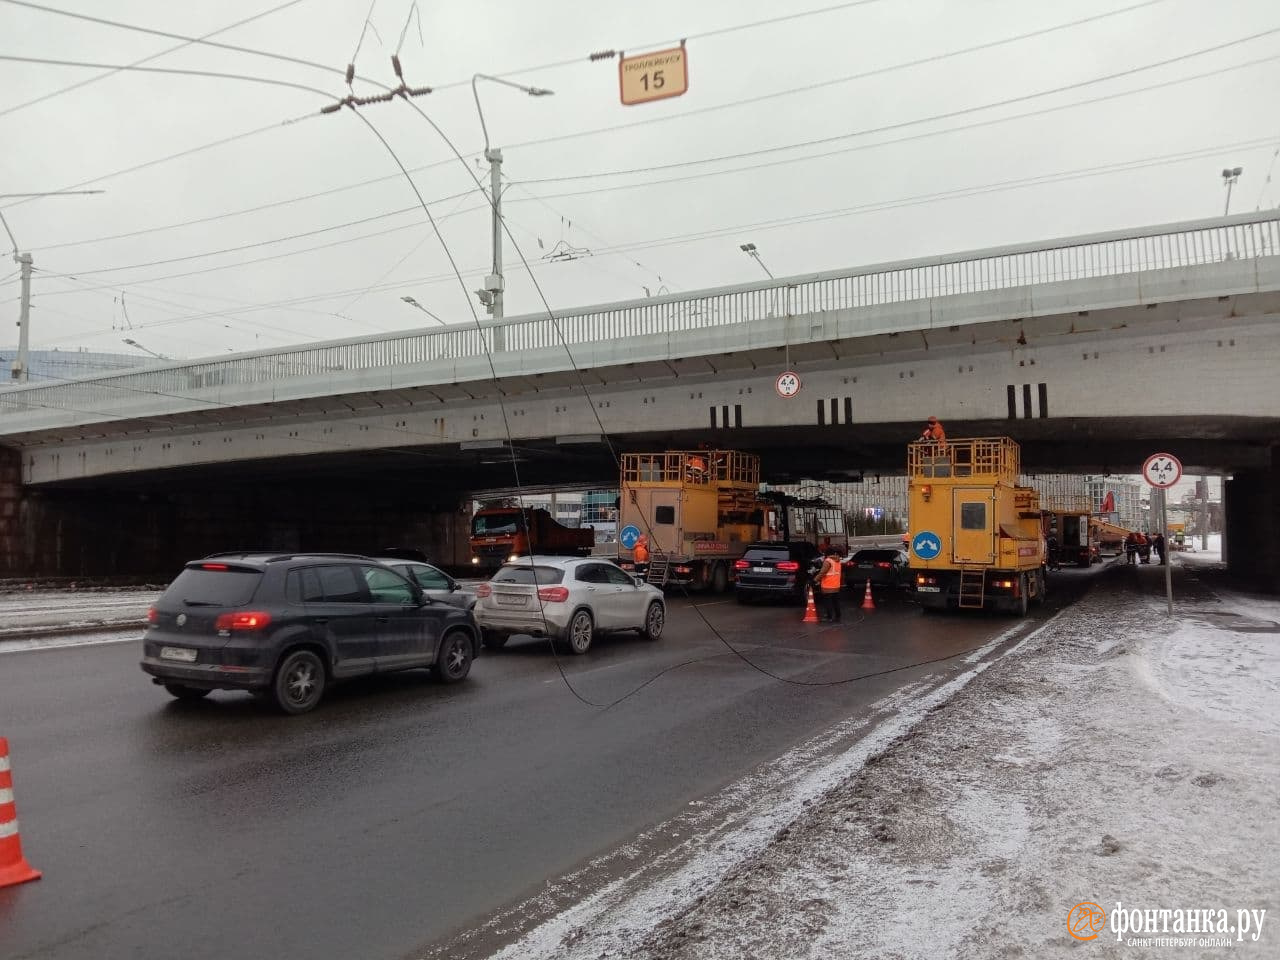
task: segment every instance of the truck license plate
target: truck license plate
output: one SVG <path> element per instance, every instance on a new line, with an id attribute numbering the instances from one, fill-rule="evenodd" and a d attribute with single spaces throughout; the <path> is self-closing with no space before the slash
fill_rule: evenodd
<path id="1" fill-rule="evenodd" d="M 918 586 L 916 591 L 920 592 L 939 593 L 941 589 L 937 586 Z"/>
<path id="2" fill-rule="evenodd" d="M 186 662 L 195 662 L 197 655 L 196 649 L 168 647 L 161 647 L 159 657 L 163 659 Z"/>

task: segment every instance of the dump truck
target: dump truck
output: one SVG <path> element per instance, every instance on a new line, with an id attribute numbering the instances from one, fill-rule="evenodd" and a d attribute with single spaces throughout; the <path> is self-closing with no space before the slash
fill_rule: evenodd
<path id="1" fill-rule="evenodd" d="M 1024 616 L 1030 603 L 1042 603 L 1047 589 L 1045 542 L 1038 490 L 1020 485 L 1020 446 L 1010 437 L 997 437 L 913 442 L 908 445 L 908 494 L 912 533 L 908 560 L 915 595 L 924 610 L 963 609 L 1005 610 Z"/>
<path id="2" fill-rule="evenodd" d="M 1095 516 L 1090 519 L 1091 536 L 1098 544 L 1100 550 L 1105 549 L 1118 553 L 1123 552 L 1127 538 L 1134 532 L 1130 529 Z"/>
<path id="3" fill-rule="evenodd" d="M 589 555 L 595 543 L 595 533 L 592 527 L 571 528 L 561 525 L 547 510 L 539 508 L 499 507 L 479 509 L 473 516 L 470 540 L 471 564 L 477 571 L 491 571 L 518 557 L 532 554 L 551 555 Z"/>
<path id="4" fill-rule="evenodd" d="M 723 593 L 732 579 L 734 562 L 743 556 L 749 544 L 766 536 L 766 512 L 773 506 L 759 496 L 760 468 L 758 456 L 737 450 L 694 450 L 623 454 L 620 475 L 618 563 L 625 569 L 635 570 L 634 547 L 637 537 L 646 535 L 650 559 L 644 573 L 647 581 L 659 586 L 674 585 Z"/>

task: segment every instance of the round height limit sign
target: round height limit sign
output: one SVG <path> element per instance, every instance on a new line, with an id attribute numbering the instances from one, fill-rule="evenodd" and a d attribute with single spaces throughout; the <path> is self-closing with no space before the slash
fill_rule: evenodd
<path id="1" fill-rule="evenodd" d="M 799 375 L 792 371 L 786 371 L 778 376 L 775 383 L 775 388 L 778 395 L 786 400 L 795 397 L 799 392 L 801 388 L 801 381 Z"/>
<path id="2" fill-rule="evenodd" d="M 1158 453 L 1148 457 L 1144 463 L 1142 471 L 1144 478 L 1149 485 L 1158 488 L 1170 488 L 1182 478 L 1182 465 L 1178 458 L 1166 453 Z"/>

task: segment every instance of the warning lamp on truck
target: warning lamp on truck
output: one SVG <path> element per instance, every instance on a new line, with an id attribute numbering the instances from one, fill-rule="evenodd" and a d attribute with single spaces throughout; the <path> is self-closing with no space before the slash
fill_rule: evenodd
<path id="1" fill-rule="evenodd" d="M 931 485 L 925 484 L 920 487 L 920 493 L 925 502 L 929 502 L 931 495 Z"/>

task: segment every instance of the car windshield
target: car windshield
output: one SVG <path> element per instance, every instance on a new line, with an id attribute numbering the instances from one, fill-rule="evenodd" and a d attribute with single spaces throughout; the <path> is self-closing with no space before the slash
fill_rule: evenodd
<path id="1" fill-rule="evenodd" d="M 519 511 L 512 511 L 493 514 L 477 514 L 473 519 L 472 530 L 474 536 L 496 536 L 513 534 L 517 532 L 520 521 Z"/>
<path id="2" fill-rule="evenodd" d="M 183 570 L 164 593 L 164 600 L 192 606 L 239 606 L 250 602 L 262 577 L 262 572 L 243 569 L 209 569 L 201 567 L 189 568 Z"/>
<path id="3" fill-rule="evenodd" d="M 898 552 L 894 550 L 882 549 L 874 549 L 872 550 L 861 550 L 855 553 L 851 559 L 855 562 L 882 561 L 892 561 L 898 559 Z"/>
<path id="4" fill-rule="evenodd" d="M 561 583 L 564 577 L 564 571 L 560 568 L 545 566 L 532 567 L 512 565 L 501 568 L 492 578 L 492 582 L 525 585 L 545 585 Z"/>

